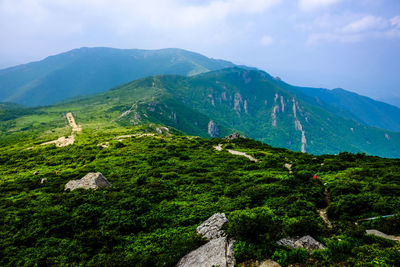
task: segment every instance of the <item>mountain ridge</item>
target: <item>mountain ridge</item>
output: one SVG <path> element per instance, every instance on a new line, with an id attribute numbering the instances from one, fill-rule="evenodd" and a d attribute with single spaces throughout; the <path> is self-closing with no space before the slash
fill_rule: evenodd
<path id="1" fill-rule="evenodd" d="M 35 129 L 34 125 L 40 122 L 60 125 L 63 113 L 72 112 L 85 124 L 95 127 L 110 127 L 116 125 L 127 127 L 148 123 L 155 123 L 172 127 L 186 134 L 204 137 L 221 137 L 237 131 L 255 139 L 276 147 L 283 147 L 296 151 L 301 151 L 316 154 L 334 154 L 345 151 L 356 153 L 363 152 L 368 154 L 389 157 L 400 157 L 400 134 L 385 130 L 367 126 L 357 121 L 342 117 L 324 108 L 307 98 L 306 100 L 290 91 L 280 87 L 270 80 L 270 76 L 266 72 L 233 67 L 193 76 L 165 75 L 149 76 L 95 95 L 75 98 L 53 106 L 34 108 L 38 115 L 36 117 L 30 113 L 19 117 L 14 121 L 10 120 L 2 123 L 4 136 L 19 132 L 23 129 Z"/>

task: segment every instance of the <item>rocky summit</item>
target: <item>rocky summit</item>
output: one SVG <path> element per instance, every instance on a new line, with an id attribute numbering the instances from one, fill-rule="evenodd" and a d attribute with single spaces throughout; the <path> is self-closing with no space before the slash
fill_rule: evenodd
<path id="1" fill-rule="evenodd" d="M 72 191 L 79 188 L 88 189 L 96 189 L 101 188 L 108 187 L 111 185 L 107 179 L 102 173 L 98 172 L 96 173 L 89 173 L 80 179 L 76 180 L 72 180 L 68 182 L 65 186 L 65 190 L 69 190 Z"/>

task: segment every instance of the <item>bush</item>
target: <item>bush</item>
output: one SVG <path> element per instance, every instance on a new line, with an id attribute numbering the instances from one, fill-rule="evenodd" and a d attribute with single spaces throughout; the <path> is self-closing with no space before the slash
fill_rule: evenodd
<path id="1" fill-rule="evenodd" d="M 307 250 L 302 248 L 297 248 L 299 249 L 294 249 L 289 252 L 288 257 L 288 263 L 292 264 L 293 263 L 305 263 L 309 257 L 308 251 Z"/>
<path id="2" fill-rule="evenodd" d="M 235 211 L 230 214 L 230 222 L 228 228 L 228 233 L 238 239 L 241 240 L 253 242 L 263 242 L 275 239 L 280 231 L 280 221 L 268 207 L 258 207 L 251 209 L 239 210 Z"/>
<path id="3" fill-rule="evenodd" d="M 272 256 L 272 259 L 277 262 L 282 266 L 286 266 L 287 265 L 288 255 L 287 251 L 280 249 L 281 250 L 276 250 Z"/>

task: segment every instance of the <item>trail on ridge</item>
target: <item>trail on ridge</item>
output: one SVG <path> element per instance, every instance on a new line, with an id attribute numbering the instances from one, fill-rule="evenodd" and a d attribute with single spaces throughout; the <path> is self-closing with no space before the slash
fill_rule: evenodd
<path id="1" fill-rule="evenodd" d="M 70 126 L 72 129 L 71 135 L 67 137 L 62 136 L 56 140 L 46 142 L 41 144 L 42 145 L 54 144 L 58 147 L 62 147 L 74 144 L 75 138 L 75 133 L 81 132 L 82 128 L 77 125 L 73 116 L 71 112 L 66 113 L 66 117 Z"/>

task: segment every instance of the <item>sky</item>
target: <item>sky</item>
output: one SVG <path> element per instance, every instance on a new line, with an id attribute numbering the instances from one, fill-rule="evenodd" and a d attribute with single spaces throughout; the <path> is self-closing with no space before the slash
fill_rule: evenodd
<path id="1" fill-rule="evenodd" d="M 400 0 L 145 0 L 0 0 L 0 69 L 37 60 L 76 48 L 102 46 L 120 48 L 154 49 L 175 47 L 198 52 L 210 57 L 228 60 L 234 63 L 257 67 L 294 85 L 320 87 L 331 89 L 341 88 L 374 98 L 400 104 Z"/>

